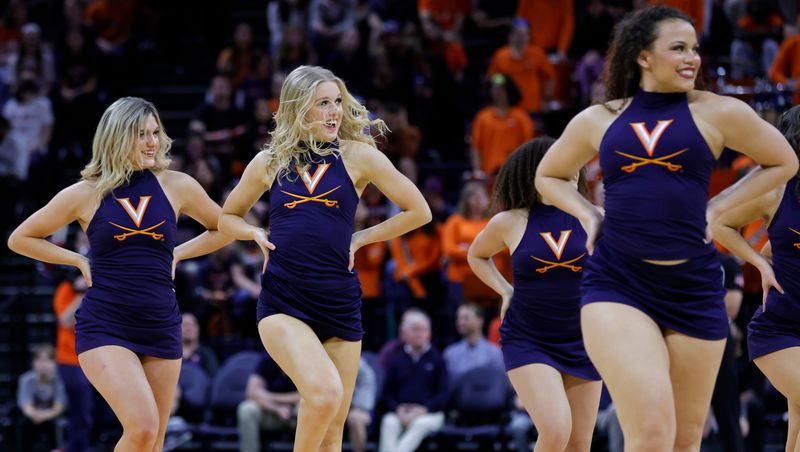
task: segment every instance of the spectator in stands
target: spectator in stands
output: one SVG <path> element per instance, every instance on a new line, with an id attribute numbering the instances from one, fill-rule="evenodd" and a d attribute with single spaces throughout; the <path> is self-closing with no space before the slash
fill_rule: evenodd
<path id="1" fill-rule="evenodd" d="M 395 354 L 389 362 L 382 394 L 382 402 L 388 411 L 381 421 L 379 452 L 414 452 L 428 434 L 438 431 L 444 424 L 444 410 L 446 406 L 448 394 L 448 378 L 446 366 L 439 353 L 431 344 L 431 327 L 430 320 L 422 311 L 414 310 L 404 316 L 400 329 L 404 345 L 401 351 Z"/>
<path id="2" fill-rule="evenodd" d="M 32 451 L 36 440 L 43 435 L 47 437 L 49 446 L 45 450 L 49 450 L 55 447 L 55 419 L 64 412 L 67 401 L 64 386 L 57 374 L 53 346 L 48 344 L 41 344 L 33 347 L 32 369 L 19 377 L 17 393 L 17 405 L 25 416 L 20 427 L 19 450 Z"/>
<path id="3" fill-rule="evenodd" d="M 83 163 L 84 157 L 89 154 L 93 132 L 91 123 L 87 118 L 95 118 L 97 112 L 97 77 L 96 56 L 91 48 L 86 45 L 86 39 L 81 29 L 69 29 L 65 37 L 65 48 L 62 53 L 58 55 L 58 87 L 55 99 L 55 116 L 59 118 L 54 133 L 54 144 L 58 147 L 73 145 L 80 146 L 80 155 L 73 156 Z"/>
<path id="4" fill-rule="evenodd" d="M 770 79 L 775 83 L 783 84 L 789 90 L 793 91 L 793 105 L 800 105 L 800 73 L 800 33 L 785 39 L 780 46 L 768 74 Z"/>
<path id="5" fill-rule="evenodd" d="M 483 181 L 472 181 L 465 184 L 461 191 L 457 208 L 457 212 L 450 216 L 443 226 L 441 234 L 442 244 L 442 254 L 446 261 L 447 268 L 446 275 L 447 292 L 448 332 L 439 331 L 438 335 L 446 336 L 450 340 L 455 339 L 451 333 L 455 322 L 455 311 L 465 298 L 464 287 L 464 281 L 469 276 L 474 276 L 467 262 L 467 253 L 471 243 L 488 222 L 489 198 Z"/>
<path id="6" fill-rule="evenodd" d="M 647 0 L 648 5 L 662 5 L 671 7 L 679 10 L 691 17 L 694 22 L 698 36 L 702 36 L 705 32 L 706 0 Z"/>
<path id="7" fill-rule="evenodd" d="M 20 82 L 16 89 L 14 97 L 3 106 L 2 114 L 9 122 L 11 126 L 10 134 L 20 148 L 20 154 L 18 162 L 18 173 L 23 174 L 23 180 L 27 180 L 31 167 L 40 167 L 48 149 L 54 121 L 52 106 L 50 100 L 41 94 L 36 81 L 32 79 L 25 79 Z"/>
<path id="8" fill-rule="evenodd" d="M 56 62 L 51 48 L 46 44 L 42 42 L 41 29 L 36 23 L 27 23 L 21 29 L 22 33 L 18 51 L 10 55 L 7 64 L 7 83 L 11 86 L 12 92 L 24 79 L 33 79 L 43 95 L 48 95 L 56 80 Z"/>
<path id="9" fill-rule="evenodd" d="M 471 136 L 471 160 L 473 172 L 473 177 L 480 179 L 490 176 L 494 176 L 510 154 L 520 145 L 532 139 L 535 133 L 533 123 L 526 111 L 518 106 L 521 99 L 520 92 L 512 78 L 500 73 L 495 73 L 490 78 L 491 104 L 478 112 L 473 120 Z"/>
<path id="10" fill-rule="evenodd" d="M 498 368 L 502 371 L 505 369 L 501 350 L 497 345 L 489 343 L 483 335 L 484 313 L 481 307 L 473 303 L 464 303 L 457 310 L 457 329 L 462 338 L 459 342 L 453 343 L 444 349 L 443 355 L 451 385 L 455 384 L 459 378 L 473 368 L 486 366 Z"/>
<path id="11" fill-rule="evenodd" d="M 326 67 L 333 63 L 331 57 L 335 48 L 346 32 L 356 27 L 357 17 L 356 0 L 310 0 L 308 9 L 309 15 L 309 24 L 312 46 L 319 59 L 319 64 Z"/>
<path id="12" fill-rule="evenodd" d="M 368 428 L 372 421 L 372 412 L 375 406 L 377 394 L 377 384 L 375 372 L 362 356 L 359 365 L 359 369 L 354 390 L 354 393 L 346 423 L 349 433 L 350 444 L 352 452 L 364 452 L 366 448 Z"/>
<path id="13" fill-rule="evenodd" d="M 245 390 L 246 399 L 240 403 L 237 409 L 240 448 L 240 452 L 258 452 L 262 450 L 260 443 L 261 430 L 276 431 L 293 429 L 297 422 L 297 412 L 301 397 L 292 381 L 269 355 L 265 355 L 259 362 L 254 373 L 249 376 Z"/>
<path id="14" fill-rule="evenodd" d="M 517 12 L 517 16 L 529 24 L 530 31 L 529 42 L 549 54 L 555 54 L 557 60 L 561 61 L 565 60 L 572 41 L 575 28 L 575 21 L 573 0 L 519 0 Z"/>
<path id="15" fill-rule="evenodd" d="M 232 44 L 222 49 L 218 55 L 216 65 L 218 73 L 230 77 L 232 89 L 237 90 L 241 85 L 252 73 L 257 63 L 262 57 L 262 52 L 254 43 L 253 30 L 251 24 L 244 22 L 239 22 L 234 27 Z"/>
<path id="16" fill-rule="evenodd" d="M 270 53 L 274 61 L 277 60 L 285 38 L 284 33 L 288 27 L 301 28 L 305 28 L 307 21 L 308 0 L 269 0 L 267 6 L 267 25 L 270 35 Z"/>
<path id="17" fill-rule="evenodd" d="M 735 29 L 735 38 L 731 47 L 731 76 L 735 79 L 741 79 L 747 77 L 763 77 L 767 75 L 777 54 L 783 26 L 783 20 L 770 0 L 749 0 L 747 4 L 746 14 L 737 21 Z"/>
<path id="18" fill-rule="evenodd" d="M 229 173 L 232 161 L 238 158 L 244 159 L 250 156 L 250 149 L 246 144 L 244 140 L 247 130 L 248 118 L 244 111 L 235 105 L 230 78 L 221 74 L 217 74 L 212 78 L 208 92 L 209 100 L 205 102 L 197 109 L 189 126 L 190 131 L 203 134 L 205 139 L 207 152 L 219 159 L 225 174 Z"/>
<path id="19" fill-rule="evenodd" d="M 515 19 L 509 36 L 508 45 L 497 50 L 493 56 L 487 72 L 489 76 L 499 73 L 508 75 L 516 84 L 522 95 L 522 101 L 520 106 L 530 113 L 536 113 L 541 111 L 543 103 L 552 97 L 553 81 L 556 76 L 555 70 L 544 51 L 539 45 L 528 41 L 529 23 L 522 19 Z"/>
<path id="20" fill-rule="evenodd" d="M 7 213 L 0 217 L 0 236 L 5 237 L 8 229 L 16 222 L 17 206 L 26 169 L 22 168 L 27 160 L 21 152 L 17 143 L 10 133 L 10 124 L 4 117 L 0 116 L 0 192 L 16 195 L 4 196 L 0 202 L 0 211 Z"/>
<path id="21" fill-rule="evenodd" d="M 215 375 L 219 367 L 218 359 L 212 349 L 200 343 L 200 329 L 197 319 L 193 313 L 182 313 L 181 335 L 182 339 L 182 354 L 184 362 L 191 362 L 197 365 L 205 371 L 207 375 L 211 378 Z"/>
<path id="22" fill-rule="evenodd" d="M 375 242 L 359 249 L 354 255 L 354 268 L 357 272 L 362 289 L 362 320 L 364 327 L 364 336 L 362 344 L 363 349 L 376 351 L 382 346 L 386 339 L 386 301 L 383 296 L 382 284 L 384 264 L 386 260 L 387 250 L 387 242 Z M 381 222 L 384 217 L 377 215 L 370 215 L 370 210 L 364 201 L 367 196 L 366 192 L 356 212 L 356 231 L 373 226 Z M 370 190 L 379 194 L 379 190 Z"/>
<path id="23" fill-rule="evenodd" d="M 465 17 L 471 12 L 472 6 L 471 2 L 466 0 L 417 0 L 418 13 L 423 32 L 434 52 L 442 57 L 446 63 L 450 73 L 458 80 L 468 65 L 468 59 L 462 43 L 462 31 Z"/>

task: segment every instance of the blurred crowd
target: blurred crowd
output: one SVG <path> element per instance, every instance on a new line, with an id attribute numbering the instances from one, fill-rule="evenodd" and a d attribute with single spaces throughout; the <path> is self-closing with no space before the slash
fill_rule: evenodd
<path id="1" fill-rule="evenodd" d="M 446 414 L 460 381 L 454 377 L 496 359 L 499 297 L 473 275 L 466 261 L 467 248 L 491 216 L 491 186 L 498 170 L 514 148 L 538 135 L 558 136 L 566 122 L 584 106 L 605 100 L 602 79 L 605 52 L 614 26 L 628 10 L 661 2 L 684 10 L 693 18 L 701 41 L 706 89 L 744 99 L 768 122 L 800 99 L 800 7 L 795 0 L 508 0 L 268 0 L 254 12 L 250 1 L 199 9 L 194 2 L 161 2 L 142 0 L 8 0 L 0 13 L 0 185 L 3 192 L 0 230 L 5 234 L 60 189 L 75 181 L 88 158 L 99 113 L 117 97 L 144 93 L 160 109 L 173 142 L 172 166 L 193 176 L 220 205 L 254 154 L 268 142 L 284 76 L 300 64 L 314 64 L 329 67 L 372 112 L 386 122 L 392 133 L 378 139 L 380 150 L 421 189 L 433 212 L 434 222 L 390 242 L 372 244 L 357 251 L 355 263 L 363 288 L 364 351 L 382 359 L 361 366 L 380 380 L 354 411 L 350 438 L 376 438 L 390 450 L 400 450 L 453 420 Z M 240 351 L 261 350 L 254 320 L 263 258 L 256 244 L 238 242 L 208 257 L 180 263 L 175 286 L 184 318 L 184 357 L 212 380 L 221 364 Z M 33 373 L 19 377 L 20 411 L 32 425 L 43 425 L 77 408 L 97 411 L 88 383 L 60 368 L 78 365 L 70 354 L 68 332 L 85 287 L 79 277 L 51 268 L 38 269 L 54 288 L 59 337 L 56 348 L 33 347 Z M 730 292 L 741 300 L 729 313 L 737 360 L 733 372 L 742 410 L 741 423 L 748 450 L 763 450 L 770 412 L 780 421 L 786 405 L 747 358 L 741 333 L 761 298 L 758 272 L 726 256 Z M 258 428 L 290 428 L 296 397 L 264 397 L 263 392 L 294 392 L 267 357 L 248 381 L 245 397 L 252 402 L 237 408 L 242 450 L 257 448 Z M 198 67 L 205 89 L 186 112 L 160 104 L 159 90 L 173 88 Z M 398 211 L 376 188 L 366 187 L 357 214 L 357 227 L 369 227 Z M 737 180 L 754 162 L 726 149 L 711 179 L 712 196 Z M 209 37 L 202 39 L 205 62 L 185 61 L 175 37 L 198 29 L 181 25 L 204 18 Z M 89 245 L 78 225 L 55 234 L 53 240 L 85 253 Z M 423 359 L 441 372 L 425 385 L 409 388 L 400 375 L 414 375 Z M 525 440 L 530 426 L 511 398 L 500 407 Z M 28 409 L 33 380 L 52 385 L 40 412 Z M 593 201 L 602 204 L 602 176 L 595 161 L 588 166 Z M 767 239 L 764 223 L 747 225 L 744 236 L 758 249 Z M 248 221 L 268 228 L 266 199 L 252 210 Z M 204 421 L 206 406 L 177 413 L 192 422 Z M 184 237 L 194 236 L 199 226 L 182 218 L 178 226 Z M 152 73 L 155 68 L 174 71 L 172 87 Z M 500 255 L 497 266 L 510 279 L 509 255 Z M 425 421 L 414 424 L 420 404 L 426 405 Z M 708 435 L 716 433 L 712 415 Z"/>

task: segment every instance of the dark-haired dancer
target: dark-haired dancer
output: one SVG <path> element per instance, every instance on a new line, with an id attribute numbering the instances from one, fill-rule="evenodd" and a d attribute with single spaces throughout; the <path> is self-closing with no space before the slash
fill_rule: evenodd
<path id="1" fill-rule="evenodd" d="M 587 352 L 606 383 L 617 408 L 627 451 L 699 451 L 703 428 L 728 329 L 723 299 L 722 272 L 714 246 L 707 241 L 707 222 L 726 210 L 778 187 L 797 172 L 797 159 L 785 139 L 742 101 L 694 89 L 700 63 L 696 33 L 690 19 L 681 12 L 662 6 L 636 11 L 618 24 L 607 64 L 607 103 L 590 107 L 575 117 L 539 166 L 535 183 L 541 195 L 580 220 L 588 234 L 587 248 L 592 254 L 586 265 L 582 285 L 582 331 Z M 708 188 L 712 166 L 724 147 L 736 148 L 761 164 L 762 168 L 738 186 L 707 203 Z M 605 185 L 605 216 L 582 197 L 570 182 L 575 173 L 598 153 Z"/>
<path id="2" fill-rule="evenodd" d="M 756 312 L 748 326 L 748 347 L 750 356 L 771 382 L 788 400 L 789 421 L 786 451 L 800 451 L 800 321 L 800 174 L 796 174 L 787 184 L 739 205 L 719 216 L 712 226 L 715 238 L 733 253 L 755 266 L 760 271 L 764 293 L 764 303 Z M 765 219 L 770 240 L 765 248 L 766 257 L 760 254 L 737 232 L 739 228 L 758 218 Z M 794 149 L 795 153 L 800 157 L 800 106 L 796 106 L 779 117 L 778 128 Z"/>
<path id="3" fill-rule="evenodd" d="M 503 211 L 493 217 L 471 245 L 468 256 L 470 265 L 477 276 L 502 296 L 501 317 L 501 343 L 506 369 L 513 385 L 535 425 L 538 433 L 535 451 L 589 451 L 601 392 L 600 377 L 586 354 L 580 330 L 580 282 L 586 258 L 586 235 L 580 222 L 574 217 L 559 210 L 537 193 L 530 179 L 554 139 L 542 136 L 524 144 L 514 152 L 500 169 L 494 192 L 495 206 Z M 491 258 L 507 247 L 512 252 L 513 288 L 496 268 Z M 585 188 L 585 183 L 577 173 L 572 182 Z"/>
<path id="4" fill-rule="evenodd" d="M 25 220 L 9 237 L 9 249 L 41 261 L 78 267 L 89 287 L 75 315 L 75 346 L 81 368 L 88 379 L 109 404 L 123 427 L 123 434 L 114 451 L 160 451 L 163 446 L 165 431 L 173 404 L 181 365 L 181 319 L 171 274 L 177 261 L 210 253 L 231 241 L 215 230 L 221 209 L 208 196 L 197 181 L 182 173 L 167 170 L 171 140 L 166 134 L 154 105 L 140 98 L 125 97 L 116 101 L 103 113 L 94 138 L 91 161 L 82 172 L 83 180 L 61 191 L 48 204 Z M 52 233 L 77 220 L 87 234 L 91 248 L 89 258 L 62 248 L 46 240 Z M 187 214 L 208 229 L 206 233 L 176 247 L 176 220 L 179 214 Z"/>
<path id="5" fill-rule="evenodd" d="M 271 144 L 249 163 L 240 182 L 226 200 L 219 229 L 240 240 L 255 240 L 269 258 L 261 281 L 262 287 L 257 308 L 258 329 L 263 343 L 269 354 L 293 381 L 302 397 L 294 446 L 295 451 L 341 451 L 343 429 L 349 409 L 359 365 L 363 332 L 361 322 L 361 290 L 357 274 L 352 271 L 354 252 L 364 245 L 397 237 L 430 221 L 431 213 L 421 193 L 375 148 L 373 138 L 364 131 L 371 125 L 385 131 L 382 120 L 369 120 L 369 113 L 347 90 L 341 79 L 322 67 L 302 66 L 289 73 L 283 85 Z M 354 218 L 359 196 L 370 181 L 403 211 L 377 225 L 354 233 Z M 266 191 L 270 191 L 269 241 L 265 230 L 247 224 L 242 217 Z"/>

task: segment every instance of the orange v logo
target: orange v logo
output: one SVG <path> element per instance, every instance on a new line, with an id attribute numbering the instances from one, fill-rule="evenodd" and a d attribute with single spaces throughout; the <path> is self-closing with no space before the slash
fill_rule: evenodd
<path id="1" fill-rule="evenodd" d="M 551 249 L 555 255 L 558 260 L 560 260 L 567 243 L 571 234 L 572 230 L 561 230 L 558 241 L 555 241 L 551 233 L 550 232 L 540 233 L 542 237 Z"/>
<path id="2" fill-rule="evenodd" d="M 140 196 L 139 202 L 136 208 L 134 210 L 129 198 L 115 198 L 122 206 L 136 225 L 136 227 L 140 227 L 142 221 L 150 200 L 151 196 Z"/>
<path id="3" fill-rule="evenodd" d="M 652 157 L 658 142 L 666 129 L 674 120 L 659 120 L 652 132 L 647 130 L 645 123 L 641 122 L 637 123 L 630 123 L 630 125 L 633 129 L 648 155 L 648 156 Z"/>
<path id="4" fill-rule="evenodd" d="M 309 175 L 307 170 L 301 171 L 298 166 L 298 171 L 306 187 L 309 192 L 309 194 L 313 194 L 316 187 L 321 180 L 325 173 L 328 169 L 330 165 L 328 162 L 323 164 L 319 164 L 315 170 L 313 175 Z"/>

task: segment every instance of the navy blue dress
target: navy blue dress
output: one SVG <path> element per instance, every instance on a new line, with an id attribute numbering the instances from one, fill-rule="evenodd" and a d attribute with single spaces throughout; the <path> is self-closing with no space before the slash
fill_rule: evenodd
<path id="1" fill-rule="evenodd" d="M 800 181 L 796 175 L 786 185 L 782 200 L 768 228 L 768 233 L 772 249 L 773 268 L 778 282 L 786 293 L 782 294 L 773 288 L 768 293 L 765 312 L 760 305 L 748 326 L 748 345 L 750 357 L 754 359 L 785 348 L 800 346 L 800 203 L 794 189 Z"/>
<path id="2" fill-rule="evenodd" d="M 313 160 L 304 172 L 297 167 L 287 174 L 276 178 L 270 189 L 269 238 L 276 248 L 270 254 L 265 273 L 261 276 L 262 288 L 257 307 L 257 322 L 272 314 L 283 313 L 301 320 L 310 326 L 322 341 L 335 337 L 350 341 L 360 341 L 363 335 L 361 320 L 361 288 L 356 271 L 348 271 L 350 247 L 358 196 L 338 150 L 329 155 L 312 154 Z M 331 142 L 326 146 L 338 148 L 338 142 Z"/>
<path id="3" fill-rule="evenodd" d="M 128 184 L 117 188 L 103 199 L 88 227 L 87 233 L 90 244 L 90 262 L 93 285 L 88 290 L 75 316 L 76 353 L 107 345 L 122 346 L 138 354 L 178 360 L 182 356 L 181 335 L 181 319 L 171 274 L 176 226 L 175 212 L 154 174 L 148 170 L 134 172 Z"/>
<path id="4" fill-rule="evenodd" d="M 590 380 L 599 380 L 600 376 L 587 356 L 582 338 L 580 324 L 580 284 L 587 255 L 585 245 L 586 235 L 579 221 L 570 215 L 552 206 L 537 203 L 530 210 L 524 235 L 511 257 L 512 263 L 514 293 L 500 329 L 501 343 L 506 369 L 510 370 L 533 363 L 543 363 L 567 374 Z"/>
<path id="5" fill-rule="evenodd" d="M 705 241 L 707 198 L 714 156 L 692 118 L 686 93 L 656 93 L 639 90 L 634 96 L 630 105 L 609 127 L 601 142 L 599 154 L 605 189 L 605 220 L 594 252 L 587 264 L 582 287 L 582 303 L 601 302 L 619 302 L 635 307 L 649 316 L 659 325 L 696 338 L 715 340 L 726 338 L 728 329 L 724 301 L 723 274 L 715 247 Z M 643 260 L 689 260 L 680 265 L 659 265 L 647 263 Z"/>

